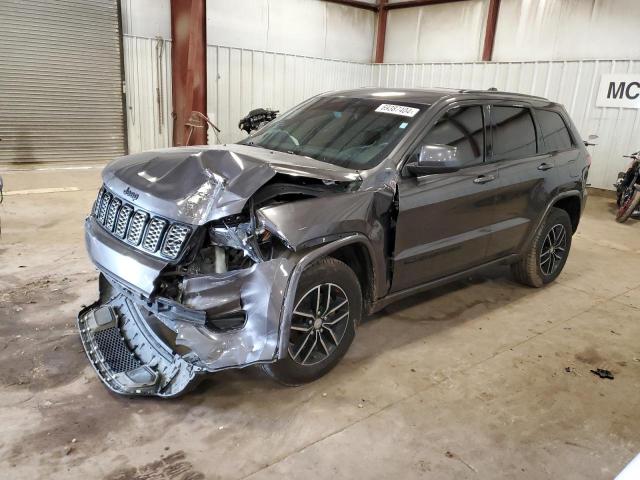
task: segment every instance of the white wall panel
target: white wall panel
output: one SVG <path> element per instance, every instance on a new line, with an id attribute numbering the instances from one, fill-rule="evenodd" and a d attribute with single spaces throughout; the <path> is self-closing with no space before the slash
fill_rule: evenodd
<path id="1" fill-rule="evenodd" d="M 638 41 L 638 21 L 640 17 L 640 0 L 502 0 L 498 20 L 494 49 L 493 59 L 499 61 L 544 60 L 619 58 L 640 58 L 640 41 Z"/>
<path id="2" fill-rule="evenodd" d="M 389 10 L 385 47 L 385 62 L 397 63 L 402 62 L 473 61 L 480 60 L 488 2 L 484 0 L 469 0 L 467 1 L 411 8 Z"/>
<path id="3" fill-rule="evenodd" d="M 170 0 L 121 0 L 122 22 L 122 29 L 124 35 L 138 36 L 152 38 L 159 36 L 165 39 L 171 39 L 171 27 Z"/>
<path id="4" fill-rule="evenodd" d="M 590 180 L 594 187 L 611 189 L 619 171 L 628 163 L 621 155 L 640 149 L 640 109 L 602 108 L 595 105 L 600 76 L 605 73 L 640 73 L 640 61 L 608 61 L 513 62 L 477 63 L 384 64 L 372 66 L 371 83 L 385 87 L 431 87 L 484 89 L 495 87 L 501 90 L 538 95 L 563 104 L 573 120 L 584 140 L 591 134 L 599 135 L 597 147 L 589 147 L 593 157 Z"/>
<path id="5" fill-rule="evenodd" d="M 327 32 L 325 46 L 325 52 L 322 56 L 326 58 L 355 61 L 369 63 L 372 59 L 376 25 L 374 13 L 370 11 L 331 3 L 326 3 Z"/>
<path id="6" fill-rule="evenodd" d="M 231 2 L 224 0 L 207 0 L 207 44 L 308 56 L 351 61 L 367 62 L 371 60 L 374 40 L 375 14 L 370 11 L 334 4 L 319 0 L 235 0 Z"/>
<path id="7" fill-rule="evenodd" d="M 124 64 L 125 76 L 127 129 L 129 152 L 134 153 L 151 149 L 171 146 L 172 131 L 171 64 L 171 42 L 140 37 L 124 36 L 123 41 Z M 161 50 L 162 41 L 164 45 Z"/>
<path id="8" fill-rule="evenodd" d="M 238 128 L 238 121 L 251 110 L 259 107 L 272 108 L 283 112 L 310 97 L 326 91 L 362 87 L 370 82 L 372 65 L 365 64 L 275 53 L 218 46 L 207 46 L 207 105 L 208 115 L 222 131 L 217 140 L 210 129 L 209 138 L 210 143 L 225 143 L 238 141 L 247 135 Z"/>

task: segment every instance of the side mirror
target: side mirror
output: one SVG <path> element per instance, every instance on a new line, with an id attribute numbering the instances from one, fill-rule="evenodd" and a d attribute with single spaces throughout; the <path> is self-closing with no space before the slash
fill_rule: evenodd
<path id="1" fill-rule="evenodd" d="M 447 145 L 433 144 L 435 145 L 425 145 L 421 147 L 420 154 L 417 163 L 409 164 L 407 167 L 410 172 L 416 175 L 421 175 L 454 172 L 460 169 L 462 165 L 457 155 L 457 148 Z"/>

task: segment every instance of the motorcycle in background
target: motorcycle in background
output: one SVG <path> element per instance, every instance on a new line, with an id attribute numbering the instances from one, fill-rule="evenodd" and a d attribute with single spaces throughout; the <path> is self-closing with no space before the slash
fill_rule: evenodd
<path id="1" fill-rule="evenodd" d="M 614 185 L 617 192 L 617 202 L 618 210 L 616 216 L 616 221 L 622 223 L 626 221 L 631 217 L 640 216 L 640 150 L 630 155 L 623 156 L 632 160 L 630 165 L 627 171 L 619 173 L 617 182 Z"/>

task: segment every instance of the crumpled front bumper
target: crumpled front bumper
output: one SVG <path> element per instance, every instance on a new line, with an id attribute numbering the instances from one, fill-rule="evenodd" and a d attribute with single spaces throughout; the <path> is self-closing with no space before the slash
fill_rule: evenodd
<path id="1" fill-rule="evenodd" d="M 183 303 L 153 296 L 154 283 L 162 270 L 162 265 L 155 265 L 142 253 L 134 252 L 123 243 L 115 239 L 89 218 L 86 223 L 86 243 L 89 256 L 102 273 L 100 283 L 100 300 L 78 314 L 78 326 L 87 355 L 103 382 L 114 392 L 131 395 L 175 396 L 185 391 L 203 373 L 276 361 L 281 347 L 283 308 L 296 262 L 292 259 L 281 258 L 259 263 L 247 269 L 218 274 L 194 276 L 183 280 Z M 218 317 L 239 312 L 246 317 L 243 327 L 228 331 L 219 331 L 206 323 L 209 316 Z"/>

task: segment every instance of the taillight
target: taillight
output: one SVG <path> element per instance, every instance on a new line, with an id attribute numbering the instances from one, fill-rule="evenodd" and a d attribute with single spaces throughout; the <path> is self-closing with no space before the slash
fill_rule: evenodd
<path id="1" fill-rule="evenodd" d="M 586 156 L 587 163 L 587 167 L 590 167 L 592 163 L 592 158 L 591 154 L 587 153 L 587 158 Z"/>

